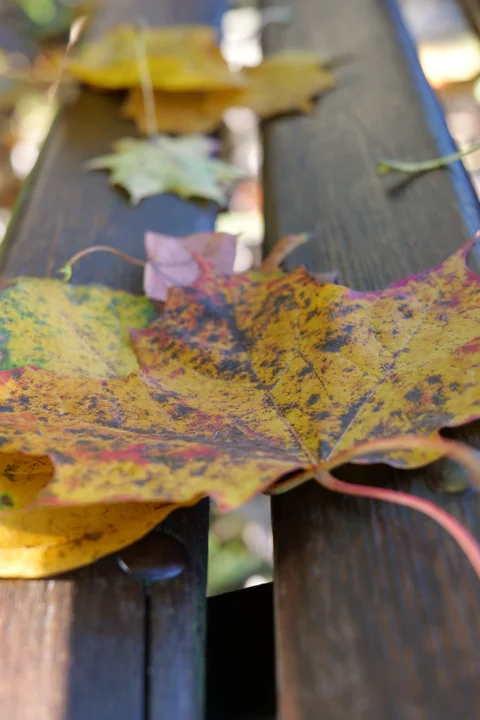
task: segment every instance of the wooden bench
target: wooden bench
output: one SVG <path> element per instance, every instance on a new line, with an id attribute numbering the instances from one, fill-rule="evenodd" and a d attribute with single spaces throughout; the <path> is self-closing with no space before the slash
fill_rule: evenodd
<path id="1" fill-rule="evenodd" d="M 312 483 L 272 502 L 275 551 L 275 604 L 279 716 L 284 720 L 364 718 L 434 719 L 475 718 L 480 715 L 479 612 L 480 587 L 465 558 L 439 528 L 412 512 L 378 503 L 333 497 Z M 353 60 L 338 72 L 339 88 L 327 96 L 312 116 L 271 122 L 265 129 L 265 207 L 268 245 L 280 235 L 305 228 L 318 230 L 319 241 L 296 252 L 289 262 L 290 267 L 303 261 L 311 270 L 339 268 L 343 282 L 357 289 L 378 289 L 412 272 L 435 266 L 480 227 L 479 204 L 461 164 L 414 180 L 377 178 L 375 166 L 379 157 L 426 158 L 454 151 L 440 107 L 424 78 L 394 0 L 296 0 L 293 23 L 287 28 L 267 30 L 266 50 L 289 46 L 310 46 L 326 57 L 349 53 Z M 385 468 L 348 469 L 346 477 L 398 487 L 431 499 L 465 522 L 476 536 L 480 537 L 480 497 L 474 493 L 451 497 L 428 489 L 424 480 L 437 477 L 449 466 L 440 462 L 435 468 L 408 474 Z"/>
<path id="2" fill-rule="evenodd" d="M 281 720 L 431 720 L 475 720 L 480 714 L 479 585 L 462 553 L 433 523 L 408 511 L 365 501 L 339 498 L 312 483 L 272 501 L 275 560 L 274 589 L 278 715 Z M 265 50 L 304 46 L 326 57 L 350 54 L 352 61 L 338 69 L 338 88 L 323 99 L 311 115 L 276 120 L 263 125 L 266 228 L 269 247 L 283 234 L 317 229 L 319 239 L 292 255 L 288 266 L 305 263 L 310 270 L 340 269 L 342 281 L 355 288 L 379 288 L 409 273 L 438 263 L 480 227 L 479 205 L 461 164 L 408 182 L 378 178 L 374 167 L 379 156 L 426 158 L 453 149 L 441 111 L 424 79 L 393 0 L 295 0 L 292 24 L 265 31 Z M 206 555 L 209 505 L 205 501 L 195 508 L 176 512 L 160 529 L 120 556 L 131 571 L 125 574 L 113 556 L 84 569 L 48 581 L 0 581 L 0 716 L 13 720 L 194 720 L 203 719 Z M 215 207 L 200 207 L 168 195 L 151 198 L 132 211 L 121 195 L 109 189 L 103 174 L 85 175 L 82 162 L 105 151 L 116 138 L 131 133 L 131 125 L 119 119 L 117 99 L 84 90 L 77 105 L 65 109 L 57 119 L 13 221 L 2 257 L 3 275 L 50 275 L 75 252 L 94 243 L 111 243 L 127 253 L 137 254 L 145 229 L 156 229 L 178 235 L 213 228 Z M 150 23 L 204 22 L 217 25 L 226 4 L 221 0 L 110 0 L 95 26 L 97 34 L 113 24 L 143 15 Z M 447 495 L 427 489 L 426 479 L 441 481 L 449 466 L 438 462 L 433 469 L 407 474 L 383 468 L 345 469 L 345 477 L 384 483 L 433 499 L 467 524 L 480 538 L 480 511 L 478 494 Z M 141 291 L 139 270 L 99 256 L 86 259 L 75 272 L 75 282 L 101 281 L 113 286 Z M 216 714 L 219 719 L 234 720 L 248 667 Z M 249 595 L 268 623 L 269 587 Z M 230 648 L 225 634 L 225 668 L 240 668 L 241 649 Z M 148 585 L 141 579 L 153 568 L 159 581 Z M 229 621 L 241 607 L 241 595 L 227 611 Z M 163 579 L 173 567 L 183 571 L 172 580 Z M 253 648 L 258 637 L 254 632 L 246 637 Z M 222 612 L 218 598 L 210 609 Z M 475 426 L 463 436 L 475 438 Z M 278 4 L 265 0 L 264 8 Z"/>

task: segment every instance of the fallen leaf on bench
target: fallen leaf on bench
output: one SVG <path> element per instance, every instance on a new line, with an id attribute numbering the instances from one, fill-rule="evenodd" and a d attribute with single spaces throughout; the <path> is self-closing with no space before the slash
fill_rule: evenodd
<path id="1" fill-rule="evenodd" d="M 195 197 L 214 201 L 223 206 L 227 201 L 226 191 L 229 186 L 242 177 L 244 173 L 229 163 L 210 157 L 212 141 L 200 135 L 178 137 L 158 136 L 149 140 L 126 138 L 117 141 L 114 145 L 114 153 L 93 159 L 87 163 L 86 168 L 90 170 L 106 169 L 111 171 L 111 182 L 124 188 L 130 196 L 132 204 L 138 204 L 143 198 L 167 192 L 172 192 L 186 198 Z"/>
<path id="2" fill-rule="evenodd" d="M 209 93 L 201 92 L 178 92 L 156 91 L 154 95 L 155 119 L 158 132 L 175 134 L 210 133 L 220 125 L 225 110 L 229 107 L 230 95 L 225 98 L 223 93 L 218 93 L 221 97 L 216 98 L 215 104 L 209 104 Z M 122 107 L 122 114 L 126 117 L 133 120 L 143 134 L 150 135 L 150 130 L 146 117 L 142 89 L 132 87 Z"/>
<path id="3" fill-rule="evenodd" d="M 194 284 L 201 274 L 201 267 L 197 259 L 201 258 L 226 275 L 233 275 L 237 244 L 236 236 L 226 233 L 198 233 L 181 238 L 168 236 L 148 231 L 145 235 L 145 247 L 147 258 L 144 273 L 144 292 L 149 299 L 166 302 L 169 287 L 186 287 Z M 259 277 L 279 272 L 281 265 L 291 252 L 311 239 L 311 234 L 297 234 L 284 237 L 276 243 L 257 271 L 251 271 L 251 277 Z M 319 283 L 336 282 L 338 273 L 333 272 L 314 274 Z"/>
<path id="4" fill-rule="evenodd" d="M 31 502 L 39 491 L 52 478 L 53 468 L 51 461 L 45 457 L 29 457 L 18 454 L 0 455 L 0 534 L 0 577 L 42 577 L 73 569 L 87 564 L 131 544 L 142 537 L 165 518 L 174 508 L 153 503 L 119 503 L 64 507 L 38 507 L 22 509 Z"/>
<path id="5" fill-rule="evenodd" d="M 359 293 L 338 285 L 319 285 L 302 269 L 270 279 L 256 276 L 223 276 L 199 259 L 202 272 L 191 288 L 171 288 L 164 313 L 145 330 L 135 330 L 131 338 L 137 366 L 125 377 L 110 369 L 98 347 L 100 372 L 90 361 L 79 362 L 61 332 L 38 368 L 23 360 L 24 366 L 15 369 L 9 349 L 20 344 L 10 315 L 22 311 L 22 283 L 46 282 L 25 280 L 5 290 L 0 298 L 0 330 L 5 336 L 5 371 L 1 376 L 1 412 L 0 439 L 2 452 L 51 457 L 56 473 L 35 499 L 37 505 L 87 504 L 101 502 L 151 501 L 166 504 L 190 504 L 204 495 L 211 495 L 225 508 L 235 507 L 289 473 L 298 472 L 302 479 L 346 462 L 384 462 L 404 468 L 424 465 L 441 455 L 447 441 L 434 441 L 440 428 L 465 423 L 479 416 L 478 375 L 480 344 L 478 340 L 479 279 L 465 268 L 466 246 L 435 269 L 407 278 L 383 291 Z M 23 302 L 41 318 L 46 339 L 53 337 L 43 303 L 23 291 Z M 102 326 L 100 317 L 87 330 L 102 342 Z M 398 446 L 397 435 L 416 435 L 406 446 Z M 75 288 L 81 300 L 87 289 Z M 31 351 L 43 342 L 38 336 Z"/>
<path id="6" fill-rule="evenodd" d="M 167 300 L 168 288 L 172 286 L 187 286 L 193 284 L 200 274 L 200 269 L 195 256 L 202 257 L 227 274 L 232 274 L 235 260 L 237 242 L 235 236 L 225 233 L 198 233 L 182 238 L 167 236 L 159 233 L 147 232 L 145 236 L 145 247 L 147 258 L 144 273 L 144 293 L 152 300 L 163 301 Z"/>
<path id="7" fill-rule="evenodd" d="M 230 107 L 249 107 L 260 117 L 265 118 L 292 111 L 309 111 L 312 106 L 312 98 L 334 86 L 334 78 L 331 72 L 321 66 L 317 56 L 309 52 L 291 50 L 267 57 L 259 66 L 244 69 L 245 86 L 236 90 L 201 93 L 177 93 L 156 91 L 155 96 L 155 108 L 157 125 L 160 132 L 184 133 L 209 132 L 213 130 L 219 125 L 226 110 Z M 123 107 L 124 116 L 134 119 L 141 131 L 148 134 L 148 129 L 145 115 L 143 95 L 140 88 L 132 88 Z"/>
<path id="8" fill-rule="evenodd" d="M 137 42 L 140 36 L 145 44 L 146 59 L 152 86 L 156 88 L 177 91 L 196 91 L 233 88 L 242 85 L 244 81 L 242 74 L 230 71 L 219 50 L 215 28 L 205 26 L 183 26 L 156 28 L 143 28 L 130 25 L 120 25 L 98 40 L 83 44 L 74 57 L 65 60 L 66 69 L 84 83 L 104 88 L 117 89 L 141 85 L 141 72 L 138 65 Z"/>
<path id="9" fill-rule="evenodd" d="M 2 283 L 0 331 L 0 356 L 1 412 L 9 410 L 4 403 L 6 387 L 14 381 L 19 367 L 29 365 L 38 368 L 54 368 L 60 381 L 63 376 L 101 378 L 126 376 L 138 366 L 129 338 L 128 329 L 145 327 L 156 315 L 155 307 L 145 298 L 103 287 L 75 287 L 57 281 L 31 278 Z M 39 492 L 51 482 L 55 465 L 47 455 L 27 455 L 17 452 L 9 453 L 4 450 L 0 455 L 0 577 L 39 577 L 75 568 L 128 545 L 143 536 L 173 509 L 156 503 L 133 504 L 119 503 L 58 508 L 52 507 L 30 507 Z M 49 402 L 37 410 L 38 429 L 48 435 L 49 419 L 60 419 L 70 411 L 67 398 L 66 405 L 53 385 Z M 61 430 L 59 435 L 50 437 L 51 449 L 62 452 Z M 29 414 L 29 397 L 18 398 L 27 420 Z M 14 434 L 20 430 L 21 422 Z"/>

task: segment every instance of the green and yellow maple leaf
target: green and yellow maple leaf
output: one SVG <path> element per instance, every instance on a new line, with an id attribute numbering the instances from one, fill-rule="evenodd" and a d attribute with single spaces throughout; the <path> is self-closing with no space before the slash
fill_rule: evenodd
<path id="1" fill-rule="evenodd" d="M 148 140 L 125 138 L 117 141 L 114 145 L 114 153 L 93 159 L 87 163 L 86 168 L 90 170 L 106 169 L 111 171 L 111 182 L 124 188 L 129 193 L 132 204 L 137 204 L 144 198 L 166 192 L 172 192 L 187 198 L 200 198 L 214 201 L 223 206 L 227 201 L 226 189 L 245 174 L 234 166 L 210 156 L 212 141 L 200 135 L 193 135 L 176 138 L 160 135 Z"/>
<path id="2" fill-rule="evenodd" d="M 14 377 L 18 367 L 55 368 L 59 376 L 102 378 L 124 377 L 139 367 L 129 339 L 129 329 L 143 329 L 156 315 L 155 306 L 145 298 L 99 286 L 70 286 L 59 281 L 34 278 L 22 278 L 15 281 L 5 281 L 2 286 L 0 320 L 0 378 Z M 0 453 L 0 576 L 29 577 L 44 576 L 83 565 L 133 542 L 144 535 L 172 510 L 159 503 L 133 504 L 129 503 L 93 504 L 70 507 L 30 507 L 38 494 L 53 479 L 54 461 L 47 455 L 27 455 L 20 453 Z M 53 387 L 49 412 L 59 418 L 71 410 Z M 61 439 L 51 437 L 51 450 L 61 452 Z M 4 383 L 0 395 L 0 413 L 6 412 Z"/>

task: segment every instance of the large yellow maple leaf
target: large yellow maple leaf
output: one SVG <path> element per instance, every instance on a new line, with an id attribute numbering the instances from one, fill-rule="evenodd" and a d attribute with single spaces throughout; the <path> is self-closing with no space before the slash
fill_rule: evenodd
<path id="1" fill-rule="evenodd" d="M 109 365 L 66 365 L 63 354 L 70 349 L 59 343 L 51 327 L 47 333 L 48 363 L 19 367 L 0 373 L 1 452 L 49 456 L 56 473 L 35 499 L 38 504 L 65 504 L 146 500 L 164 503 L 189 503 L 204 495 L 212 495 L 225 507 L 235 507 L 288 472 L 328 470 L 367 440 L 386 439 L 407 433 L 430 436 L 441 428 L 468 422 L 480 414 L 478 313 L 479 281 L 464 265 L 464 249 L 433 270 L 411 277 L 383 291 L 359 293 L 338 285 L 320 285 L 302 269 L 270 280 L 257 275 L 225 277 L 203 264 L 205 271 L 191 288 L 171 288 L 164 313 L 146 329 L 133 331 L 134 366 L 126 376 L 112 371 Z M 362 454 L 361 461 L 383 461 L 401 467 L 416 467 L 436 457 L 431 449 Z M 1 322 L 6 338 L 3 345 L 8 368 L 12 330 Z M 0 313 L 10 293 L 16 293 L 16 285 L 0 297 Z"/>
<path id="2" fill-rule="evenodd" d="M 320 93 L 333 88 L 334 78 L 331 72 L 321 66 L 317 56 L 312 52 L 289 50 L 267 57 L 259 66 L 243 69 L 244 86 L 235 90 L 217 91 L 198 93 L 156 91 L 155 96 L 155 107 L 157 124 L 159 132 L 184 133 L 203 133 L 212 131 L 219 125 L 226 110 L 230 107 L 247 107 L 254 111 L 259 117 L 264 118 L 292 111 L 309 111 L 312 105 L 312 99 Z M 123 107 L 124 116 L 134 119 L 141 132 L 148 133 L 141 88 L 132 88 Z"/>
<path id="3" fill-rule="evenodd" d="M 1 363 L 0 368 L 0 502 L 0 575 L 42 575 L 82 564 L 135 540 L 179 504 L 190 505 L 205 495 L 213 496 L 224 508 L 235 507 L 263 489 L 296 473 L 300 479 L 327 471 L 345 462 L 386 462 L 399 467 L 416 467 L 437 458 L 445 449 L 434 440 L 440 428 L 465 423 L 479 416 L 479 278 L 464 265 L 468 245 L 439 266 L 377 292 L 358 292 L 333 284 L 319 284 L 302 269 L 286 275 L 223 276 L 197 258 L 201 273 L 192 287 L 170 289 L 165 312 L 145 328 L 156 312 L 147 300 L 99 287 L 69 287 L 55 281 L 23 279 L 5 285 L 0 296 Z M 417 436 L 415 442 L 395 439 L 406 434 Z M 126 326 L 134 328 L 129 342 Z"/>
<path id="4" fill-rule="evenodd" d="M 141 85 L 141 69 L 139 65 L 138 40 L 142 43 L 141 51 L 145 56 L 151 83 L 154 88 L 178 91 L 192 91 L 233 88 L 242 85 L 244 81 L 241 73 L 231 72 L 221 55 L 217 42 L 215 29 L 207 26 L 183 26 L 159 28 L 139 28 L 129 25 L 119 25 L 98 40 L 84 44 L 72 58 L 62 59 L 63 67 L 84 83 L 100 87 L 116 89 Z"/>

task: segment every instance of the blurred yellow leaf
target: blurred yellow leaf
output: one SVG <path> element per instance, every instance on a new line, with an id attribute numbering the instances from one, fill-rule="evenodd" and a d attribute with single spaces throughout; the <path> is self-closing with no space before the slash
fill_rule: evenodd
<path id="1" fill-rule="evenodd" d="M 242 73 L 232 73 L 221 55 L 217 42 L 215 29 L 205 26 L 185 26 L 141 29 L 130 25 L 121 25 L 112 30 L 99 40 L 84 44 L 75 56 L 65 61 L 65 68 L 86 84 L 112 89 L 133 87 L 141 84 L 137 42 L 141 36 L 144 46 L 151 83 L 154 88 L 178 91 L 234 88 L 243 84 Z"/>
<path id="2" fill-rule="evenodd" d="M 154 93 L 156 121 L 158 131 L 164 133 L 208 133 L 212 131 L 220 124 L 223 114 L 229 105 L 229 94 L 226 99 L 221 91 L 215 93 L 216 98 L 214 106 L 209 105 L 210 93 L 200 92 L 177 92 L 157 91 Z M 145 113 L 143 96 L 140 88 L 131 88 L 122 109 L 124 116 L 133 120 L 142 133 L 149 134 L 149 129 Z"/>
<path id="3" fill-rule="evenodd" d="M 155 106 L 157 125 L 159 132 L 183 133 L 210 132 L 219 125 L 225 112 L 229 107 L 236 106 L 248 107 L 260 117 L 264 118 L 292 111 L 309 111 L 312 105 L 312 98 L 334 86 L 334 78 L 331 72 L 321 67 L 318 59 L 313 53 L 293 50 L 280 53 L 267 58 L 258 67 L 246 68 L 242 71 L 245 81 L 245 86 L 234 90 L 188 93 L 180 93 L 161 91 L 155 92 Z M 143 97 L 140 88 L 132 88 L 123 109 L 124 115 L 134 120 L 141 131 L 146 133 L 148 129 L 145 116 Z"/>
<path id="4" fill-rule="evenodd" d="M 296 110 L 307 111 L 312 108 L 312 98 L 325 91 L 333 88 L 335 82 L 332 73 L 323 67 L 315 54 L 307 51 L 289 50 L 268 57 L 257 67 L 249 68 L 244 71 L 247 78 L 245 89 L 237 92 L 237 97 L 231 94 L 232 104 L 249 107 L 261 118 Z M 212 94 L 210 102 L 213 107 L 215 99 Z"/>

